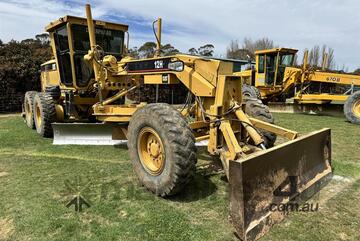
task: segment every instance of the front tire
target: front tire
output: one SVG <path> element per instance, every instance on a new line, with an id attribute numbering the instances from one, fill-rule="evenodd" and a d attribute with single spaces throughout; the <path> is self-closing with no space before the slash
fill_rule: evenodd
<path id="1" fill-rule="evenodd" d="M 135 172 L 140 182 L 149 190 L 159 196 L 165 197 L 173 195 L 181 191 L 184 187 L 192 178 L 195 170 L 196 156 L 195 138 L 186 121 L 180 113 L 169 105 L 162 103 L 156 104 L 149 104 L 135 112 L 130 121 L 128 129 L 128 148 Z"/>
<path id="2" fill-rule="evenodd" d="M 52 123 L 56 121 L 56 113 L 55 104 L 52 97 L 47 93 L 38 93 L 35 95 L 33 108 L 34 112 L 35 125 L 37 133 L 43 137 L 52 137 L 53 135 Z"/>
<path id="3" fill-rule="evenodd" d="M 349 96 L 344 105 L 344 113 L 347 120 L 354 124 L 360 124 L 360 91 L 356 91 L 350 96 Z"/>

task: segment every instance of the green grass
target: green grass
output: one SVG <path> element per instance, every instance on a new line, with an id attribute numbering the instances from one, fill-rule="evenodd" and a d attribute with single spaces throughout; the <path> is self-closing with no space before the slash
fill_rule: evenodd
<path id="1" fill-rule="evenodd" d="M 213 162 L 202 152 L 198 154 L 200 158 L 195 179 L 180 195 L 169 200 L 155 197 L 138 185 L 126 148 L 83 146 L 51 146 L 51 140 L 41 138 L 32 130 L 28 129 L 19 117 L 0 118 L 0 239 L 20 240 L 236 240 L 232 227 L 228 220 L 228 184 L 224 178 L 224 174 L 212 171 L 208 166 Z M 311 213 L 293 213 L 285 221 L 275 227 L 261 240 L 360 240 L 357 229 L 360 225 L 360 158 L 358 153 L 360 144 L 360 126 L 351 125 L 342 118 L 306 115 L 276 114 L 276 123 L 303 133 L 329 126 L 332 130 L 333 158 L 334 174 L 349 178 L 350 182 L 339 183 L 334 180 L 324 192 L 329 194 L 328 200 L 322 204 L 319 212 Z M 92 206 L 80 213 L 64 206 L 72 198 L 72 194 L 66 186 L 65 182 L 83 187 L 89 185 L 82 193 Z M 7 175 L 1 176 L 5 171 Z"/>

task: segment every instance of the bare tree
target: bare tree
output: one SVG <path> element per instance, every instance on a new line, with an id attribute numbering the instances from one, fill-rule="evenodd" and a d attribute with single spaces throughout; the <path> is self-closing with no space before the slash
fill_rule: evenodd
<path id="1" fill-rule="evenodd" d="M 334 53 L 334 49 L 330 47 L 328 47 L 328 59 L 327 68 L 330 69 L 334 69 L 335 67 Z"/>
<path id="2" fill-rule="evenodd" d="M 316 45 L 310 50 L 309 55 L 309 62 L 310 66 L 315 67 L 319 67 L 320 61 L 320 47 L 317 45 Z"/>
<path id="3" fill-rule="evenodd" d="M 230 44 L 227 48 L 227 52 L 226 54 L 227 58 L 234 59 L 243 59 L 241 60 L 253 59 L 254 55 L 254 53 L 247 49 L 243 48 L 239 48 L 239 44 L 237 40 L 232 40 Z"/>
<path id="4" fill-rule="evenodd" d="M 226 54 L 227 58 L 236 59 L 238 59 L 239 58 L 238 53 L 239 49 L 239 45 L 238 40 L 231 40 L 231 41 L 228 47 L 227 48 L 227 52 Z"/>
<path id="5" fill-rule="evenodd" d="M 267 49 L 274 48 L 274 42 L 268 38 L 265 37 L 254 41 L 250 38 L 244 38 L 241 48 L 240 49 L 239 44 L 237 40 L 232 40 L 229 45 L 227 49 L 227 58 L 242 59 L 248 59 L 255 60 L 255 51 Z"/>
<path id="6" fill-rule="evenodd" d="M 330 47 L 329 47 L 324 44 L 320 47 L 319 45 L 315 45 L 309 52 L 308 62 L 311 67 L 317 68 L 321 67 L 323 62 L 325 60 L 325 56 L 327 58 L 327 62 L 325 66 L 326 69 L 330 69 L 332 70 L 336 68 L 334 57 L 334 49 Z M 305 48 L 304 52 L 307 50 Z"/>

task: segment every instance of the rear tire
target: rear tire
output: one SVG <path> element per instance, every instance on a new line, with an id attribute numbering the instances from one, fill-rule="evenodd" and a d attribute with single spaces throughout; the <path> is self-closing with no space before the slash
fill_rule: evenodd
<path id="1" fill-rule="evenodd" d="M 344 105 L 344 113 L 347 120 L 354 124 L 360 124 L 360 91 L 356 91 L 351 95 L 349 96 Z"/>
<path id="2" fill-rule="evenodd" d="M 197 160 L 196 154 L 195 139 L 193 134 L 187 123 L 181 114 L 169 105 L 164 103 L 149 104 L 135 112 L 130 121 L 128 129 L 128 147 L 133 166 L 139 180 L 145 187 L 155 194 L 163 197 L 173 195 L 181 191 L 188 182 L 192 179 L 195 169 L 196 160 Z"/>
<path id="3" fill-rule="evenodd" d="M 43 137 L 52 137 L 53 135 L 52 123 L 56 121 L 56 113 L 55 104 L 52 97 L 47 93 L 38 93 L 35 95 L 33 108 L 34 112 L 35 125 L 37 133 Z"/>
<path id="4" fill-rule="evenodd" d="M 254 118 L 264 121 L 268 123 L 274 124 L 274 119 L 272 115 L 269 110 L 268 106 L 264 105 L 261 101 L 261 100 L 253 98 L 245 98 L 245 102 L 246 104 L 245 109 L 245 113 Z M 273 147 L 277 137 L 276 134 L 266 131 L 262 129 L 258 129 L 261 135 L 263 136 L 264 140 L 264 144 L 266 148 L 268 148 Z"/>
<path id="5" fill-rule="evenodd" d="M 24 120 L 27 126 L 32 129 L 35 129 L 34 114 L 33 110 L 33 106 L 34 96 L 35 96 L 37 92 L 35 91 L 28 91 L 25 93 L 24 102 L 24 111 L 25 113 Z"/>

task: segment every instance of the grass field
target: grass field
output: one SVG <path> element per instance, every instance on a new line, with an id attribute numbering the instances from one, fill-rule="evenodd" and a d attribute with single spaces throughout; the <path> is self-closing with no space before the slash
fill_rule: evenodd
<path id="1" fill-rule="evenodd" d="M 224 178 L 224 173 L 216 171 L 211 165 L 211 159 L 200 151 L 196 179 L 177 197 L 167 200 L 155 197 L 138 185 L 130 163 L 126 148 L 83 146 L 51 146 L 52 140 L 40 138 L 34 131 L 27 128 L 20 117 L 0 117 L 0 240 L 130 240 L 236 240 L 232 227 L 228 221 L 228 184 Z M 360 127 L 348 123 L 342 118 L 293 114 L 275 114 L 277 124 L 305 133 L 319 128 L 330 127 L 332 131 L 334 179 L 316 198 L 320 203 L 319 212 L 301 213 L 293 213 L 283 222 L 275 227 L 261 240 L 360 240 L 360 165 Z M 91 208 L 86 208 L 80 213 L 75 212 L 73 207 L 67 209 L 66 204 L 71 200 L 73 193 L 82 188 L 81 194 L 91 203 Z"/>

